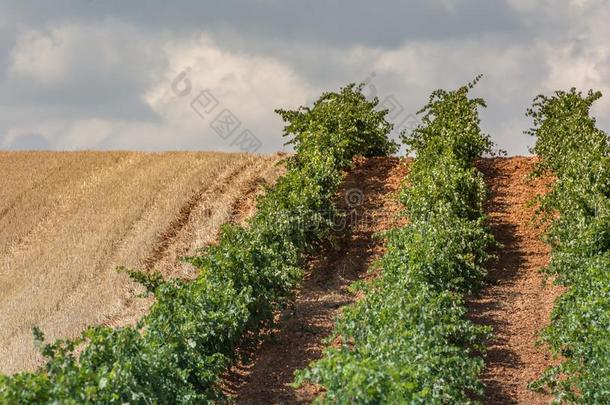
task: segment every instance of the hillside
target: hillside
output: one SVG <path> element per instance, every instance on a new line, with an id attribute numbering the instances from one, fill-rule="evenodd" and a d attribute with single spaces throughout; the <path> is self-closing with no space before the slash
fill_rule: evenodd
<path id="1" fill-rule="evenodd" d="M 179 262 L 180 257 L 214 241 L 221 223 L 241 220 L 250 213 L 254 196 L 263 184 L 273 182 L 280 169 L 274 164 L 281 158 L 277 155 L 258 157 L 242 154 L 204 153 L 170 153 L 154 154 L 123 152 L 37 152 L 27 153 L 0 152 L 0 310 L 0 373 L 11 373 L 39 365 L 40 358 L 33 345 L 31 329 L 34 324 L 40 326 L 50 338 L 73 337 L 87 325 L 100 323 L 114 326 L 132 323 L 145 312 L 149 301 L 133 298 L 138 289 L 125 275 L 115 270 L 117 266 L 160 272 L 165 276 L 190 278 L 195 275 L 193 268 Z"/>
<path id="2" fill-rule="evenodd" d="M 46 363 L 33 371 L 0 376 L 0 404 L 60 403 L 308 403 L 347 404 L 396 403 L 610 403 L 610 309 L 607 290 L 610 283 L 610 152 L 607 134 L 597 128 L 589 110 L 601 93 L 557 92 L 551 97 L 538 96 L 526 114 L 533 118 L 534 157 L 498 157 L 491 136 L 481 131 L 479 113 L 486 101 L 468 96 L 479 77 L 453 91 L 435 90 L 422 111 L 419 127 L 400 138 L 414 159 L 394 157 L 398 146 L 387 137 L 392 128 L 376 97 L 370 102 L 356 84 L 323 95 L 310 107 L 278 111 L 295 152 L 279 170 L 280 155 L 261 157 L 207 153 L 138 154 L 134 153 L 0 154 L 3 192 L 0 196 L 0 275 L 0 356 L 7 372 L 40 365 L 28 333 L 30 327 Z M 128 273 L 139 282 L 137 288 L 117 266 L 141 270 Z M 134 299 L 143 291 L 155 299 Z"/>
<path id="3" fill-rule="evenodd" d="M 487 387 L 485 403 L 510 403 L 515 399 L 520 403 L 548 403 L 552 398 L 527 390 L 527 384 L 553 363 L 546 347 L 536 345 L 537 336 L 548 323 L 553 302 L 560 290 L 544 279 L 539 269 L 549 261 L 549 248 L 541 241 L 542 231 L 532 221 L 535 209 L 529 205 L 533 196 L 545 189 L 545 180 L 527 181 L 537 159 L 532 157 L 482 158 L 477 165 L 484 175 L 491 196 L 486 208 L 491 230 L 503 247 L 496 252 L 498 260 L 490 264 L 487 289 L 469 299 L 470 318 L 476 323 L 492 326 L 495 337 L 488 342 L 489 350 L 483 379 Z M 385 251 L 383 239 L 373 238 L 374 233 L 386 230 L 396 225 L 398 185 L 410 166 L 410 161 L 391 158 L 375 158 L 359 164 L 343 185 L 343 190 L 357 188 L 365 192 L 362 204 L 356 208 L 360 219 L 364 212 L 375 220 L 356 224 L 341 242 L 339 251 L 330 251 L 311 259 L 304 287 L 296 302 L 295 315 L 286 314 L 275 332 L 279 335 L 255 349 L 250 348 L 247 357 L 253 358 L 253 362 L 237 365 L 225 378 L 225 392 L 241 404 L 271 403 L 310 403 L 321 391 L 311 384 L 297 389 L 292 386 L 295 371 L 322 357 L 323 341 L 332 333 L 335 318 L 341 313 L 341 308 L 357 299 L 347 287 L 352 281 L 371 279 L 366 268 Z"/>

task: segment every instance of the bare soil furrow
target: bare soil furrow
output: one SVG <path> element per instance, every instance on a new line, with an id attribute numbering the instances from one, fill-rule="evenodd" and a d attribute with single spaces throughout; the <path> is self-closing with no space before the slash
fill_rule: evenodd
<path id="1" fill-rule="evenodd" d="M 341 234 L 335 249 L 329 247 L 310 259 L 304 283 L 295 300 L 294 309 L 278 314 L 276 328 L 268 333 L 267 338 L 262 344 L 241 348 L 240 357 L 251 359 L 238 363 L 225 377 L 224 384 L 225 392 L 236 399 L 237 404 L 265 404 L 308 403 L 319 393 L 315 386 L 307 386 L 297 389 L 290 386 L 294 378 L 294 371 L 305 367 L 312 361 L 321 357 L 324 346 L 323 339 L 331 334 L 334 322 L 343 307 L 355 301 L 356 297 L 348 291 L 348 285 L 367 276 L 367 270 L 373 261 L 383 253 L 383 241 L 373 237 L 376 233 L 389 229 L 398 223 L 397 215 L 400 209 L 396 194 L 397 189 L 407 170 L 406 163 L 395 158 L 372 158 L 360 160 L 347 177 L 338 198 L 340 208 L 348 213 L 345 232 Z M 346 200 L 346 195 L 351 195 L 350 204 Z"/>
<path id="2" fill-rule="evenodd" d="M 553 361 L 546 348 L 536 344 L 540 332 L 549 322 L 552 306 L 560 291 L 540 273 L 540 268 L 549 262 L 549 248 L 541 239 L 543 229 L 534 225 L 535 206 L 529 205 L 534 196 L 545 190 L 549 180 L 541 179 L 527 182 L 535 162 L 534 158 L 514 157 L 486 159 L 480 161 L 478 167 L 484 175 L 490 192 L 487 208 L 491 230 L 497 240 L 504 246 L 496 252 L 498 258 L 489 270 L 489 284 L 480 295 L 469 300 L 471 318 L 478 323 L 492 326 L 494 335 L 488 343 L 486 366 L 482 379 L 487 386 L 485 402 L 489 404 L 549 404 L 553 398 L 530 391 L 527 387 L 528 383 L 538 377 Z"/>

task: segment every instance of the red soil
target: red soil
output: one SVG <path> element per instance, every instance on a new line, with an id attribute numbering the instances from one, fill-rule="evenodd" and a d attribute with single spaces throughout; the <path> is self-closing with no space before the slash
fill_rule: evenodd
<path id="1" fill-rule="evenodd" d="M 549 248 L 541 239 L 543 229 L 533 223 L 535 208 L 529 204 L 534 196 L 546 190 L 548 179 L 539 179 L 528 182 L 526 178 L 533 168 L 536 158 L 515 157 L 507 158 L 482 159 L 477 167 L 485 176 L 490 193 L 487 208 L 491 230 L 503 247 L 496 252 L 498 259 L 489 270 L 489 286 L 482 291 L 481 295 L 470 301 L 471 317 L 475 322 L 493 326 L 494 336 L 488 344 L 487 363 L 482 379 L 487 386 L 485 402 L 489 404 L 536 404 L 551 403 L 551 397 L 533 392 L 527 388 L 527 384 L 538 377 L 553 361 L 546 347 L 535 344 L 542 330 L 549 322 L 551 309 L 560 290 L 538 270 L 549 261 Z"/>
<path id="2" fill-rule="evenodd" d="M 367 271 L 372 262 L 384 253 L 384 241 L 372 236 L 378 232 L 387 230 L 398 224 L 397 215 L 400 209 L 396 193 L 407 170 L 406 161 L 395 158 L 370 158 L 358 160 L 355 167 L 347 176 L 338 199 L 340 208 L 348 212 L 347 231 L 340 234 L 336 248 L 328 247 L 322 253 L 310 259 L 304 283 L 297 296 L 293 311 L 286 311 L 278 316 L 276 328 L 271 333 L 271 338 L 256 347 L 242 348 L 242 355 L 252 356 L 252 362 L 236 364 L 224 378 L 225 393 L 234 398 L 238 404 L 309 403 L 320 393 L 317 387 L 310 385 L 297 389 L 290 386 L 294 379 L 294 370 L 305 368 L 311 361 L 321 358 L 324 346 L 323 339 L 331 334 L 335 320 L 342 307 L 355 301 L 356 297 L 346 288 L 355 281 L 367 277 Z"/>
<path id="3" fill-rule="evenodd" d="M 321 393 L 318 387 L 307 385 L 298 389 L 291 387 L 295 370 L 304 368 L 312 361 L 322 357 L 323 339 L 331 334 L 335 320 L 342 308 L 358 299 L 346 289 L 353 281 L 373 277 L 367 270 L 372 262 L 384 253 L 384 241 L 372 235 L 403 222 L 395 218 L 401 207 L 397 201 L 396 192 L 407 172 L 407 161 L 393 158 L 362 159 L 346 178 L 340 198 L 344 209 L 356 214 L 357 218 L 375 218 L 371 220 L 348 223 L 347 231 L 338 239 L 338 249 L 327 248 L 320 254 L 310 259 L 304 284 L 297 295 L 294 310 L 278 314 L 276 327 L 268 333 L 268 339 L 261 343 L 241 348 L 240 354 L 251 359 L 238 363 L 225 377 L 223 385 L 225 392 L 239 404 L 309 403 Z M 533 404 L 550 403 L 551 397 L 528 390 L 527 384 L 538 377 L 553 361 L 546 348 L 535 344 L 541 331 L 548 323 L 554 300 L 562 292 L 538 271 L 549 261 L 549 247 L 540 240 L 543 230 L 532 223 L 536 209 L 528 204 L 536 194 L 544 191 L 549 183 L 548 179 L 525 181 L 535 162 L 535 158 L 514 157 L 482 159 L 478 165 L 486 179 L 490 194 L 486 208 L 492 233 L 504 247 L 496 252 L 499 259 L 490 265 L 488 286 L 476 297 L 469 298 L 470 318 L 475 322 L 492 326 L 495 334 L 488 344 L 486 368 L 481 378 L 487 387 L 484 401 L 489 404 Z M 362 190 L 363 202 L 356 206 L 347 205 L 343 197 L 354 190 Z"/>

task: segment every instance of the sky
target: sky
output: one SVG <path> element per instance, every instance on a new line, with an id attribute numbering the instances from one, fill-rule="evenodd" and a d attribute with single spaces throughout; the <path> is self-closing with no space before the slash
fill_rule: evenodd
<path id="1" fill-rule="evenodd" d="M 532 125 L 525 113 L 535 96 L 562 89 L 601 90 L 605 95 L 592 110 L 602 130 L 610 130 L 610 0 L 467 0 L 387 1 L 339 0 L 317 1 L 273 0 L 178 1 L 70 0 L 39 1 L 5 0 L 0 3 L 0 149 L 97 150 L 203 150 L 269 152 L 284 150 L 283 123 L 274 110 L 311 104 L 322 92 L 336 90 L 350 82 L 365 82 L 365 95 L 378 97 L 395 126 L 392 137 L 397 138 L 399 130 L 417 126 L 417 113 L 435 88 L 454 89 L 484 74 L 473 94 L 484 98 L 489 106 L 481 112 L 482 127 L 500 148 L 512 155 L 527 154 L 534 139 L 522 132 Z"/>

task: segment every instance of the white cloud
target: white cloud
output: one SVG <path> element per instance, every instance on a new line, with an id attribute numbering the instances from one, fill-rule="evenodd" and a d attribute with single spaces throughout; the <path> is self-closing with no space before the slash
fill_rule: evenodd
<path id="1" fill-rule="evenodd" d="M 88 120 L 79 120 L 71 122 L 65 121 L 49 121 L 31 125 L 15 127 L 10 129 L 5 140 L 5 146 L 12 144 L 14 141 L 24 134 L 40 134 L 57 149 L 63 150 L 80 149 L 86 149 L 96 145 L 110 135 L 115 127 L 115 123 L 98 119 L 90 119 Z"/>
<path id="2" fill-rule="evenodd" d="M 536 94 L 576 86 L 585 91 L 591 88 L 603 90 L 607 96 L 595 107 L 601 125 L 610 126 L 610 25 L 610 2 L 599 0 L 507 0 L 502 12 L 511 16 L 494 16 L 493 9 L 485 8 L 486 16 L 509 25 L 515 19 L 519 30 L 487 28 L 472 36 L 473 27 L 459 26 L 471 20 L 462 15 L 477 2 L 437 0 L 434 4 L 412 8 L 414 15 L 441 12 L 457 35 L 421 33 L 413 34 L 406 24 L 402 42 L 397 41 L 400 33 L 394 32 L 387 38 L 374 32 L 375 41 L 352 40 L 337 31 L 337 41 L 305 40 L 297 35 L 282 35 L 269 25 L 259 37 L 235 24 L 227 35 L 218 24 L 206 31 L 198 27 L 158 26 L 143 18 L 136 21 L 107 16 L 100 20 L 89 15 L 80 19 L 76 12 L 64 20 L 49 20 L 46 24 L 18 23 L 14 42 L 3 40 L 0 44 L 10 44 L 11 49 L 0 55 L 0 74 L 8 73 L 0 87 L 0 146 L 6 147 L 22 135 L 39 134 L 55 148 L 209 149 L 236 150 L 228 142 L 219 138 L 209 127 L 212 116 L 201 118 L 188 105 L 200 90 L 207 89 L 249 129 L 264 142 L 262 151 L 280 150 L 282 124 L 274 108 L 293 108 L 312 101 L 324 90 L 332 90 L 352 81 L 364 80 L 372 71 L 381 98 L 393 94 L 410 114 L 425 104 L 431 91 L 437 88 L 455 88 L 482 72 L 485 77 L 475 91 L 488 100 L 489 108 L 483 114 L 483 125 L 504 149 L 523 154 L 531 140 L 521 134 L 531 124 L 523 114 Z M 175 76 L 188 67 L 192 91 L 188 96 L 178 97 L 170 88 Z M 261 0 L 261 4 L 281 11 L 286 12 L 285 3 Z M 272 15 L 264 15 L 265 21 L 273 21 Z M 246 15 L 236 18 L 246 24 Z M 277 29 L 288 30 L 284 22 Z M 25 11 L 14 10 L 13 17 Z"/>
<path id="3" fill-rule="evenodd" d="M 156 70 L 155 78 L 146 80 L 147 85 L 136 96 L 158 116 L 157 122 L 130 121 L 98 117 L 91 111 L 92 118 L 63 119 L 52 117 L 41 122 L 10 127 L 3 145 L 9 145 L 22 134 L 37 133 L 49 140 L 55 149 L 122 148 L 151 150 L 166 149 L 206 149 L 237 150 L 237 146 L 230 145 L 230 140 L 223 140 L 208 126 L 216 114 L 224 108 L 230 109 L 242 123 L 239 131 L 248 128 L 264 143 L 260 151 L 274 151 L 282 143 L 280 135 L 282 124 L 274 109 L 296 107 L 304 103 L 313 93 L 311 87 L 291 68 L 272 58 L 224 50 L 207 36 L 201 35 L 195 39 L 158 43 L 158 56 L 163 62 L 139 72 L 125 65 L 134 55 L 123 58 L 123 51 L 128 48 L 121 43 L 115 23 L 92 28 L 76 25 L 54 28 L 47 36 L 38 31 L 30 31 L 21 36 L 13 53 L 12 75 L 36 81 L 43 85 L 65 87 L 68 81 L 82 88 L 86 86 L 77 72 L 84 70 L 86 76 L 97 78 L 103 75 L 116 78 L 116 85 Z M 220 103 L 212 115 L 202 118 L 191 108 L 190 103 L 204 89 L 209 89 Z M 179 97 L 171 90 L 171 84 L 177 74 L 188 67 L 192 91 L 188 96 Z M 88 51 L 84 51 L 83 37 L 100 39 Z M 112 40 L 103 41 L 104 37 Z"/>
<path id="4" fill-rule="evenodd" d="M 195 40 L 168 44 L 164 48 L 170 65 L 163 76 L 146 95 L 146 100 L 150 107 L 166 120 L 176 126 L 182 128 L 194 125 L 202 125 L 204 120 L 189 107 L 191 101 L 198 95 L 201 90 L 208 89 L 219 102 L 221 107 L 228 108 L 241 120 L 243 125 L 258 132 L 274 132 L 271 136 L 278 136 L 281 128 L 280 123 L 273 110 L 277 108 L 298 107 L 313 93 L 311 86 L 292 69 L 284 64 L 271 58 L 248 54 L 225 51 L 208 37 L 204 35 Z M 192 85 L 191 93 L 183 97 L 176 96 L 171 88 L 171 84 L 179 73 L 188 70 L 188 78 Z"/>
<path id="5" fill-rule="evenodd" d="M 10 69 L 11 73 L 28 77 L 46 83 L 59 80 L 66 75 L 67 65 L 67 61 L 63 60 L 61 53 L 62 43 L 65 39 L 65 31 L 61 32 L 55 31 L 51 36 L 47 36 L 40 32 L 36 31 L 28 31 L 20 36 L 18 40 L 17 45 L 12 54 L 12 64 Z"/>
<path id="6" fill-rule="evenodd" d="M 87 78 L 97 78 L 110 76 L 121 77 L 138 70 L 143 77 L 149 76 L 151 66 L 147 66 L 156 50 L 151 46 L 154 38 L 146 39 L 141 32 L 127 24 L 114 20 L 107 20 L 100 23 L 93 24 L 71 23 L 44 29 L 25 28 L 18 37 L 16 45 L 11 53 L 10 73 L 44 83 L 65 82 Z M 137 80 L 137 75 L 129 78 Z"/>
<path id="7" fill-rule="evenodd" d="M 608 23 L 610 19 L 610 3 L 591 0 L 578 2 L 574 7 L 579 7 L 587 18 L 583 20 L 579 20 L 571 26 L 571 39 L 547 53 L 546 58 L 549 68 L 549 73 L 543 85 L 547 90 L 576 88 L 583 91 L 590 89 L 603 91 L 604 96 L 595 106 L 593 111 L 600 119 L 600 123 L 608 128 L 610 124 L 610 44 L 607 40 L 610 36 L 610 27 Z"/>

